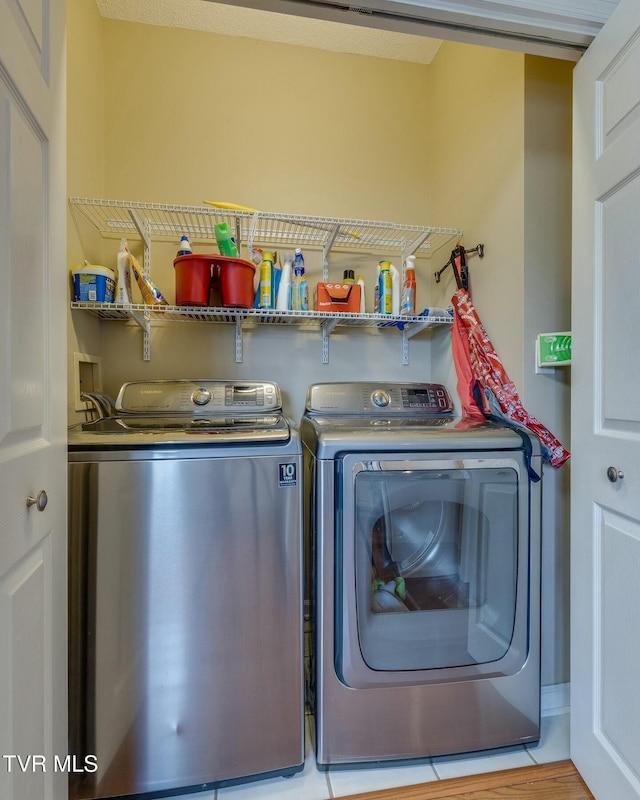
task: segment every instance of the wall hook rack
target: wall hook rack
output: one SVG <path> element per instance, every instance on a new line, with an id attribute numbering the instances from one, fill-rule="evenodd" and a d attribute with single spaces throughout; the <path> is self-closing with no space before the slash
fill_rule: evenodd
<path id="1" fill-rule="evenodd" d="M 474 248 L 465 249 L 458 245 L 452 252 L 450 258 L 442 268 L 434 273 L 436 283 L 440 283 L 441 276 L 446 269 L 450 266 L 454 267 L 456 259 L 457 258 L 461 259 L 462 264 L 465 268 L 466 273 L 466 262 L 464 257 L 468 255 L 477 254 L 480 258 L 484 258 L 484 244 L 479 243 Z"/>

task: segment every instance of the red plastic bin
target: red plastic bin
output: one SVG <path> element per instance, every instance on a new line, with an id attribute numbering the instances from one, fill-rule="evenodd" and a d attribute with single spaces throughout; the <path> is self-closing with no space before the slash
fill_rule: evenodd
<path id="1" fill-rule="evenodd" d="M 219 280 L 222 305 L 226 307 L 240 307 L 249 308 L 253 307 L 255 298 L 254 285 L 255 265 L 244 259 L 220 256 L 215 259 L 214 266 L 219 269 Z M 216 271 L 214 267 L 214 281 Z"/>
<path id="2" fill-rule="evenodd" d="M 187 254 L 176 258 L 173 263 L 175 272 L 176 305 L 208 306 L 211 282 L 212 262 L 212 256 L 199 254 Z"/>
<path id="3" fill-rule="evenodd" d="M 254 304 L 254 285 L 255 265 L 243 259 L 223 256 L 216 254 L 190 254 L 177 257 L 174 261 L 176 293 L 176 305 L 185 305 L 204 306 L 209 305 L 210 293 L 212 289 L 216 290 L 213 296 L 218 296 L 223 306 L 252 308 Z"/>

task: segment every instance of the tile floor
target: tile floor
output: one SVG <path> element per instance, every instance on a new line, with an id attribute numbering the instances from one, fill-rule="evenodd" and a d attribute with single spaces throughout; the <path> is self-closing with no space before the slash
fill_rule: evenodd
<path id="1" fill-rule="evenodd" d="M 223 788 L 216 791 L 185 795 L 165 800 L 329 800 L 360 792 L 372 791 L 504 769 L 514 768 L 569 759 L 569 715 L 567 711 L 542 717 L 541 738 L 538 744 L 512 747 L 473 756 L 455 756 L 427 759 L 420 765 L 396 766 L 390 765 L 382 768 L 346 769 L 322 772 L 317 769 L 310 745 L 311 738 L 307 729 L 307 755 L 303 771 L 289 778 L 276 778 Z"/>

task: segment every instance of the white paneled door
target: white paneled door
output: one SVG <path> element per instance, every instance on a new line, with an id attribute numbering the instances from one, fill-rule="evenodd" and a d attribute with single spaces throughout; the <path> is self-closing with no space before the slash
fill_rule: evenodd
<path id="1" fill-rule="evenodd" d="M 571 677 L 572 757 L 597 800 L 628 800 L 640 798 L 640 456 L 640 3 L 636 0 L 623 0 L 576 68 L 574 98 L 574 162 L 572 440 L 571 625 L 572 673 Z"/>
<path id="2" fill-rule="evenodd" d="M 65 101 L 64 0 L 0 0 L 0 797 L 4 800 L 63 800 L 67 795 L 66 602 L 66 280 Z"/>

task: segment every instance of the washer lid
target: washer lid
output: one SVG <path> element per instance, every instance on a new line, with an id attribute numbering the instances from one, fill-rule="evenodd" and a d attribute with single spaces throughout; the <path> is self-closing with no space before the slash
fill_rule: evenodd
<path id="1" fill-rule="evenodd" d="M 135 415 L 131 414 L 105 418 L 72 426 L 69 430 L 69 444 L 70 448 L 115 446 L 126 447 L 141 445 L 201 445 L 242 444 L 250 442 L 288 442 L 291 435 L 289 422 L 280 414 L 267 414 L 234 416 L 202 415 Z"/>

